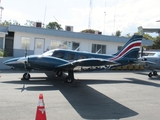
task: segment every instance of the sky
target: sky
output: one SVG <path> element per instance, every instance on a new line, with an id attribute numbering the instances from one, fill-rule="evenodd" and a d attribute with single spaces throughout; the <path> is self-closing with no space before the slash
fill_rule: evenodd
<path id="1" fill-rule="evenodd" d="M 69 26 L 73 26 L 73 32 L 79 32 L 85 29 L 92 29 L 101 31 L 103 35 L 110 35 L 115 34 L 116 30 L 120 30 L 122 35 L 130 34 L 131 35 L 138 31 L 137 27 L 141 26 L 144 28 L 160 28 L 160 22 L 155 22 L 160 19 L 160 0 L 1 0 L 1 5 L 4 9 L 2 12 L 2 22 L 5 20 L 14 20 L 18 21 L 22 25 L 26 24 L 26 20 L 45 23 L 45 25 L 51 22 L 58 22 L 62 27 L 64 29 L 66 25 Z"/>

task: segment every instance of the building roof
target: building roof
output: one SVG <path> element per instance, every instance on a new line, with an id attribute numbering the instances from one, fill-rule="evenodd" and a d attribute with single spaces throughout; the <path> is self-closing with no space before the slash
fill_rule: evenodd
<path id="1" fill-rule="evenodd" d="M 2 25 L 2 29 L 0 26 L 0 33 L 1 31 L 3 32 L 10 31 L 17 32 L 15 31 L 20 32 L 22 32 L 38 34 L 48 35 L 52 36 L 65 37 L 81 39 L 96 40 L 98 40 L 110 42 L 117 42 L 126 43 L 129 39 L 129 38 L 113 36 L 103 35 L 97 34 L 93 34 L 77 32 L 66 31 L 50 29 L 35 27 L 22 26 L 16 25 L 10 25 L 7 27 L 3 27 Z M 153 43 L 152 41 L 143 39 L 142 42 L 143 45 L 152 45 Z"/>
<path id="2" fill-rule="evenodd" d="M 160 33 L 160 29 L 158 28 L 143 28 L 143 31 L 146 32 L 151 32 L 152 33 L 153 32 Z"/>

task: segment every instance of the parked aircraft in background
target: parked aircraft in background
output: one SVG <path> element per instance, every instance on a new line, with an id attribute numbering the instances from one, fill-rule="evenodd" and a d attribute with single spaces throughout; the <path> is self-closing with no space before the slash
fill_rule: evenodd
<path id="1" fill-rule="evenodd" d="M 66 78 L 66 82 L 71 83 L 74 81 L 74 68 L 78 66 L 96 66 L 115 65 L 123 65 L 135 63 L 136 60 L 137 62 L 138 55 L 139 49 L 140 51 L 140 47 L 142 40 L 142 36 L 140 35 L 133 35 L 131 39 L 122 47 L 122 49 L 115 54 L 112 55 L 91 53 L 78 51 L 66 50 L 59 49 L 51 50 L 41 55 L 31 55 L 23 57 L 15 58 L 5 61 L 4 64 L 10 66 L 17 68 L 24 69 L 28 70 L 27 71 L 23 76 L 23 79 L 28 80 L 30 79 L 30 76 L 29 71 L 32 69 L 42 70 L 46 70 L 55 72 L 58 77 L 62 76 L 62 72 L 64 71 L 68 71 L 68 75 Z"/>
<path id="2" fill-rule="evenodd" d="M 141 53 L 139 54 L 142 54 L 140 58 L 139 57 L 140 63 L 142 63 L 143 64 L 145 68 L 149 69 L 153 72 L 149 72 L 148 76 L 150 77 L 155 76 L 157 76 L 158 75 L 156 70 L 160 69 L 160 51 L 144 51 Z"/>

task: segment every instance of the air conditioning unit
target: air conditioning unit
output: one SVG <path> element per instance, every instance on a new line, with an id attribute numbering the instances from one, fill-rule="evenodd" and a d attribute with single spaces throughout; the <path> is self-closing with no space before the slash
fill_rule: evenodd
<path id="1" fill-rule="evenodd" d="M 95 34 L 98 34 L 99 31 L 97 30 L 95 30 Z"/>
<path id="2" fill-rule="evenodd" d="M 72 31 L 73 33 L 73 26 L 65 26 L 65 31 Z"/>
<path id="3" fill-rule="evenodd" d="M 101 34 L 103 33 L 97 30 L 95 30 L 95 34 Z"/>
<path id="4" fill-rule="evenodd" d="M 34 25 L 36 27 L 40 27 L 41 29 L 42 25 L 42 22 L 35 22 Z"/>

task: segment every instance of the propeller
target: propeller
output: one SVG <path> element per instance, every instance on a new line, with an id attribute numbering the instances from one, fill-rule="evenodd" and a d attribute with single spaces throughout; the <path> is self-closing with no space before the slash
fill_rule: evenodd
<path id="1" fill-rule="evenodd" d="M 27 55 L 27 44 L 25 47 L 25 59 Z"/>
<path id="2" fill-rule="evenodd" d="M 144 49 L 142 45 L 141 49 L 138 59 L 136 60 L 139 60 L 135 62 L 140 63 L 143 61 L 144 61 L 143 53 Z"/>
<path id="3" fill-rule="evenodd" d="M 141 52 L 141 57 L 143 57 L 143 53 L 144 49 L 142 45 Z"/>
<path id="4" fill-rule="evenodd" d="M 24 57 L 25 55 L 24 66 L 25 70 L 27 70 L 26 67 L 27 69 L 27 64 L 28 60 L 27 55 L 27 44 L 25 47 Z"/>

